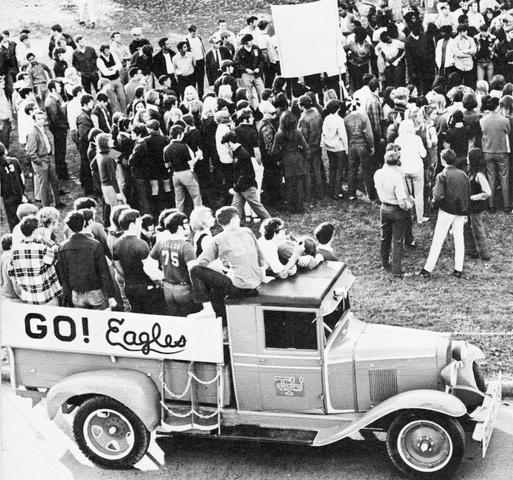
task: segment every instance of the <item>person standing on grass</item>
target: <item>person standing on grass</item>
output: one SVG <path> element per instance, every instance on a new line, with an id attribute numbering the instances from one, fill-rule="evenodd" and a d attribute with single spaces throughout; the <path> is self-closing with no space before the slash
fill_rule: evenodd
<path id="1" fill-rule="evenodd" d="M 6 95 L 4 90 L 5 82 L 5 77 L 0 76 L 0 142 L 2 142 L 6 148 L 9 148 L 10 140 L 10 136 L 12 131 L 13 125 L 13 119 L 11 105 Z"/>
<path id="2" fill-rule="evenodd" d="M 112 106 L 115 111 L 121 111 L 122 113 L 126 113 L 127 102 L 124 87 L 120 78 L 120 72 L 122 65 L 110 50 L 110 45 L 106 44 L 102 44 L 99 49 L 100 53 L 99 57 L 97 59 L 97 66 L 101 77 L 108 79 L 112 90 L 114 94 L 115 103 Z"/>
<path id="3" fill-rule="evenodd" d="M 66 111 L 66 106 L 62 96 L 62 85 L 59 81 L 51 80 L 48 84 L 48 89 L 49 93 L 45 101 L 45 108 L 49 129 L 53 136 L 54 140 L 55 163 L 57 176 L 61 180 L 67 180 L 69 176 L 66 160 L 66 145 L 67 131 L 69 127 Z"/>
<path id="4" fill-rule="evenodd" d="M 52 73 L 48 66 L 41 62 L 37 61 L 35 55 L 32 53 L 28 53 L 27 58 L 29 64 L 26 70 L 28 74 L 33 88 L 36 94 L 36 98 L 40 106 L 43 107 L 48 91 L 47 84 L 52 78 Z"/>
<path id="5" fill-rule="evenodd" d="M 429 254 L 425 264 L 419 275 L 425 278 L 429 278 L 436 264 L 448 231 L 452 228 L 455 252 L 455 267 L 452 275 L 457 278 L 461 278 L 463 269 L 464 257 L 464 227 L 470 208 L 470 186 L 468 176 L 462 171 L 455 167 L 457 157 L 453 150 L 447 149 L 442 151 L 441 157 L 444 170 L 437 175 L 433 192 L 433 206 L 439 209 L 437 221 Z"/>
<path id="6" fill-rule="evenodd" d="M 393 276 L 400 278 L 404 275 L 402 268 L 403 243 L 410 219 L 412 203 L 406 189 L 404 175 L 402 171 L 399 151 L 390 150 L 385 153 L 384 164 L 374 175 L 375 186 L 381 203 L 380 215 L 381 231 L 381 259 L 383 269 L 392 271 Z M 390 263 L 390 253 L 392 258 Z"/>
<path id="7" fill-rule="evenodd" d="M 53 199 L 57 208 L 64 207 L 60 199 L 60 194 L 58 180 L 56 175 L 54 161 L 52 157 L 52 150 L 50 136 L 45 126 L 45 114 L 40 110 L 34 111 L 34 126 L 27 137 L 26 151 L 34 172 L 34 190 L 35 200 L 42 203 L 43 207 L 51 205 Z"/>
<path id="8" fill-rule="evenodd" d="M 245 211 L 244 207 L 247 202 L 255 214 L 262 220 L 270 217 L 269 213 L 261 203 L 259 199 L 259 194 L 257 188 L 257 183 L 255 177 L 255 172 L 251 160 L 251 156 L 247 151 L 239 142 L 237 134 L 233 129 L 223 136 L 222 143 L 229 146 L 233 159 L 234 185 L 229 189 L 229 193 L 233 195 L 232 206 L 238 210 L 240 218 L 244 218 Z"/>
<path id="9" fill-rule="evenodd" d="M 184 97 L 184 91 L 187 86 L 194 86 L 196 80 L 195 73 L 196 61 L 194 56 L 189 50 L 188 43 L 184 41 L 177 43 L 178 54 L 173 56 L 172 60 L 175 74 L 177 79 L 178 91 L 178 95 L 182 100 Z"/>
<path id="10" fill-rule="evenodd" d="M 185 208 L 185 192 L 189 193 L 195 207 L 203 206 L 199 184 L 194 173 L 194 166 L 199 156 L 192 157 L 190 150 L 183 141 L 185 132 L 183 128 L 177 124 L 170 128 L 170 136 L 171 140 L 168 146 L 164 150 L 164 159 L 166 166 L 172 173 L 172 180 L 175 193 L 175 202 L 177 210 L 183 213 Z"/>
<path id="11" fill-rule="evenodd" d="M 82 111 L 76 120 L 78 143 L 78 149 L 80 157 L 80 182 L 85 195 L 94 195 L 94 188 L 89 159 L 87 153 L 89 142 L 89 132 L 95 127 L 91 117 L 91 113 L 94 107 L 94 98 L 89 94 L 84 94 L 80 99 L 80 103 Z"/>
<path id="12" fill-rule="evenodd" d="M 75 40 L 78 48 L 73 52 L 72 65 L 80 73 L 82 84 L 86 92 L 90 94 L 92 93 L 92 87 L 96 92 L 99 78 L 98 75 L 97 58 L 97 54 L 94 48 L 89 46 L 86 46 L 84 37 L 81 35 L 76 35 Z"/>
<path id="13" fill-rule="evenodd" d="M 128 161 L 130 167 L 131 177 L 133 180 L 136 203 L 139 207 L 139 211 L 143 214 L 152 213 L 150 198 L 150 189 L 151 163 L 149 163 L 147 145 L 145 141 L 147 135 L 147 131 L 144 124 L 137 124 L 132 127 L 131 137 L 134 142 L 134 147 Z"/>
<path id="14" fill-rule="evenodd" d="M 325 110 L 327 114 L 323 123 L 321 141 L 326 150 L 329 163 L 329 192 L 331 197 L 338 200 L 343 199 L 342 188 L 342 175 L 344 164 L 347 160 L 347 134 L 343 118 L 338 114 L 340 107 L 340 102 L 337 100 L 330 100 L 326 105 Z"/>
<path id="15" fill-rule="evenodd" d="M 106 259 L 104 250 L 101 244 L 93 238 L 83 212 L 79 211 L 71 211 L 65 221 L 72 234 L 60 247 L 58 253 L 58 265 L 59 277 L 62 282 L 64 300 L 67 305 L 82 308 L 100 310 L 104 310 L 108 307 L 113 308 L 117 306 L 114 285 Z"/>
<path id="16" fill-rule="evenodd" d="M 4 209 L 5 210 L 10 231 L 19 223 L 16 213 L 18 207 L 22 202 L 24 191 L 24 179 L 22 170 L 20 164 L 17 159 L 7 155 L 7 150 L 4 145 L 0 142 L 0 195 L 2 198 Z"/>
<path id="17" fill-rule="evenodd" d="M 484 224 L 483 212 L 487 209 L 487 201 L 491 194 L 489 184 L 483 171 L 484 167 L 484 159 L 481 149 L 475 148 L 470 150 L 468 155 L 469 165 L 470 199 L 470 208 L 469 221 L 465 226 L 465 249 L 467 254 L 473 258 L 480 258 L 486 261 L 490 259 L 490 252 Z"/>
<path id="18" fill-rule="evenodd" d="M 7 274 L 16 282 L 20 289 L 20 297 L 23 303 L 38 305 L 49 305 L 58 306 L 62 289 L 55 268 L 57 257 L 58 246 L 49 239 L 36 238 L 35 232 L 39 227 L 39 221 L 35 216 L 29 215 L 20 222 L 20 229 L 24 237 L 22 241 L 13 247 L 12 259 Z"/>

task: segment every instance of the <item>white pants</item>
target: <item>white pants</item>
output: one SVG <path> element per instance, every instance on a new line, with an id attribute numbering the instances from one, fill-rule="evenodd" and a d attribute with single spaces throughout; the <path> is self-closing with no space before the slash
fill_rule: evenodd
<path id="1" fill-rule="evenodd" d="M 252 163 L 255 174 L 255 178 L 257 185 L 257 199 L 260 201 L 264 169 L 263 165 L 259 164 L 253 156 L 252 159 Z M 258 216 L 253 210 L 248 202 L 246 202 L 244 209 L 246 217 L 258 218 Z"/>
<path id="2" fill-rule="evenodd" d="M 79 20 L 85 22 L 89 21 L 90 22 L 96 22 L 96 11 L 95 4 L 101 0 L 77 0 L 79 15 Z M 87 10 L 87 16 L 85 15 Z"/>
<path id="3" fill-rule="evenodd" d="M 442 210 L 439 210 L 437 221 L 429 254 L 424 267 L 426 271 L 430 272 L 434 269 L 446 237 L 451 226 L 454 239 L 455 255 L 455 270 L 460 272 L 463 270 L 464 256 L 464 230 L 465 216 L 450 214 Z"/>

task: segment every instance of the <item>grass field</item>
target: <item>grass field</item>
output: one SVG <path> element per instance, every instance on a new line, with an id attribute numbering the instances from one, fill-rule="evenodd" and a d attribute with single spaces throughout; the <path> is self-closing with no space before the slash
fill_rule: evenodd
<path id="1" fill-rule="evenodd" d="M 443 331 L 463 332 L 462 337 L 482 347 L 487 355 L 486 371 L 490 374 L 500 369 L 510 376 L 513 372 L 513 217 L 503 213 L 485 214 L 492 256 L 491 261 L 466 260 L 463 278 L 458 280 L 451 276 L 453 265 L 452 238 L 447 241 L 431 279 L 427 281 L 415 276 L 399 280 L 382 271 L 379 256 L 379 208 L 361 198 L 353 204 L 328 200 L 311 206 L 304 215 L 282 215 L 289 231 L 299 234 L 311 234 L 318 223 L 328 220 L 336 224 L 338 234 L 334 245 L 340 259 L 347 261 L 356 277 L 352 295 L 352 303 L 355 315 L 365 321 Z M 218 15 L 230 11 L 230 19 L 243 18 L 261 8 L 268 12 L 264 2 L 259 2 L 250 8 L 249 2 L 220 3 L 217 14 L 212 0 L 211 5 L 203 10 L 193 9 L 191 14 L 187 13 L 189 2 L 177 2 L 177 8 L 184 4 L 182 15 L 177 9 L 155 20 L 155 29 L 151 31 L 150 38 L 154 39 L 163 31 L 175 30 L 192 20 L 213 32 Z M 66 3 L 53 0 L 40 0 L 42 12 L 10 1 L 5 12 L 5 25 L 14 30 L 22 25 L 30 25 L 36 38 L 47 37 L 48 26 L 59 20 L 72 33 L 78 33 L 78 28 L 74 22 L 74 10 L 58 9 Z M 101 6 L 105 14 L 100 20 L 100 28 L 87 31 L 93 45 L 100 44 L 114 25 L 122 25 L 125 30 L 135 25 L 139 17 L 145 26 L 152 22 L 152 15 L 166 2 L 114 2 L 104 1 Z M 418 248 L 406 250 L 403 267 L 406 272 L 412 273 L 421 268 L 427 256 L 436 218 L 433 213 L 431 221 L 414 229 Z M 72 174 L 69 184 L 71 195 L 62 199 L 71 205 L 73 197 L 79 196 L 77 152 L 69 141 L 69 162 Z M 10 153 L 19 158 L 25 158 L 23 153 L 14 142 Z M 177 23 L 165 25 L 166 19 L 176 17 Z M 5 217 L 2 217 L 2 233 L 6 232 Z M 134 7 L 123 9 L 123 3 Z M 144 4 L 149 6 L 144 14 Z M 203 0 L 202 5 L 210 3 Z"/>

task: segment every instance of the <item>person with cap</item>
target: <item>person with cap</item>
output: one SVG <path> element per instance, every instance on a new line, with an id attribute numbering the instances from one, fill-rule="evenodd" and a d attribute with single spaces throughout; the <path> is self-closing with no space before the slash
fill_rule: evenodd
<path id="1" fill-rule="evenodd" d="M 350 202 L 356 200 L 356 191 L 358 170 L 361 164 L 363 174 L 366 192 L 370 198 L 374 188 L 372 174 L 372 166 L 371 157 L 374 152 L 374 137 L 371 124 L 369 118 L 366 113 L 362 113 L 360 102 L 356 99 L 350 99 L 348 106 L 349 113 L 345 116 L 344 123 L 346 128 L 348 143 L 348 193 Z"/>
<path id="2" fill-rule="evenodd" d="M 173 57 L 173 64 L 177 80 L 179 97 L 183 99 L 184 91 L 187 86 L 194 86 L 196 81 L 195 70 L 196 61 L 194 55 L 189 50 L 189 44 L 185 41 L 180 41 L 177 45 L 178 54 Z"/>
<path id="3" fill-rule="evenodd" d="M 139 50 L 145 45 L 150 45 L 150 41 L 142 36 L 142 29 L 139 27 L 134 27 L 131 31 L 132 37 L 133 35 L 133 40 L 129 44 L 129 50 L 131 55 L 135 54 Z"/>
<path id="4" fill-rule="evenodd" d="M 231 60 L 231 54 L 228 48 L 221 45 L 220 37 L 216 36 L 212 36 L 210 39 L 211 49 L 206 54 L 205 60 L 206 64 L 206 72 L 209 85 L 214 86 L 215 82 L 221 75 L 221 65 L 224 60 Z"/>
<path id="5" fill-rule="evenodd" d="M 188 28 L 188 34 L 185 39 L 188 45 L 190 52 L 194 58 L 195 62 L 194 69 L 194 82 L 193 86 L 195 86 L 199 96 L 202 99 L 204 91 L 205 63 L 205 57 L 206 53 L 202 38 L 197 33 L 197 27 L 191 24 Z"/>
<path id="6" fill-rule="evenodd" d="M 404 176 L 401 170 L 400 152 L 396 150 L 388 150 L 384 157 L 385 163 L 374 175 L 374 181 L 381 204 L 380 212 L 381 234 L 381 247 L 380 247 L 382 266 L 385 270 L 391 270 L 393 275 L 400 278 L 404 275 L 401 264 L 403 252 L 403 244 L 409 220 L 412 203 L 406 189 Z"/>
<path id="7" fill-rule="evenodd" d="M 437 175 L 433 192 L 433 206 L 438 209 L 438 217 L 429 254 L 426 263 L 418 275 L 428 279 L 436 264 L 448 232 L 452 230 L 454 241 L 455 262 L 453 276 L 461 279 L 463 269 L 465 248 L 464 243 L 464 228 L 470 209 L 470 184 L 467 175 L 461 170 L 455 167 L 457 157 L 454 151 L 450 149 L 442 150 L 441 157 L 444 170 Z"/>
<path id="8" fill-rule="evenodd" d="M 253 45 L 253 34 L 245 34 L 241 39 L 241 46 L 237 51 L 234 58 L 234 66 L 236 74 L 241 80 L 242 87 L 246 89 L 247 96 L 250 106 L 255 109 L 260 101 L 262 92 L 264 89 L 264 84 L 262 79 L 264 63 L 264 58 L 260 49 L 255 45 Z"/>
<path id="9" fill-rule="evenodd" d="M 220 67 L 221 73 L 220 77 L 215 80 L 214 85 L 214 91 L 216 95 L 219 95 L 219 90 L 222 85 L 226 85 L 230 86 L 232 93 L 232 102 L 234 102 L 237 89 L 238 86 L 237 81 L 233 74 L 234 70 L 233 61 L 231 60 L 222 60 Z"/>

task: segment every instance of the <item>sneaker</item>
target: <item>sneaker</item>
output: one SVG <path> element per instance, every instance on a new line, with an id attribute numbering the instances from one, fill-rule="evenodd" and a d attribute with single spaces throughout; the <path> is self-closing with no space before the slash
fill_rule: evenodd
<path id="1" fill-rule="evenodd" d="M 349 201 L 356 201 L 356 197 L 354 196 L 349 196 Z"/>
<path id="2" fill-rule="evenodd" d="M 405 246 L 411 248 L 417 248 L 417 244 L 415 240 L 409 243 L 406 243 Z"/>
<path id="3" fill-rule="evenodd" d="M 422 224 L 428 222 L 430 220 L 429 217 L 424 217 L 416 222 L 419 224 Z"/>
<path id="4" fill-rule="evenodd" d="M 456 278 L 458 278 L 458 279 L 462 277 L 462 272 L 457 270 L 454 270 L 452 275 Z"/>
<path id="5" fill-rule="evenodd" d="M 423 268 L 416 274 L 426 279 L 429 279 L 431 275 L 431 273 L 429 272 Z"/>

